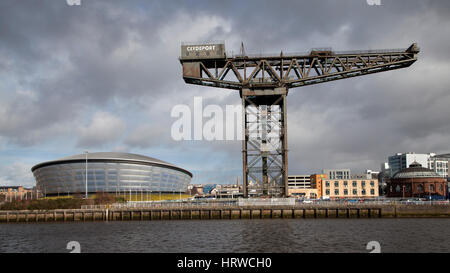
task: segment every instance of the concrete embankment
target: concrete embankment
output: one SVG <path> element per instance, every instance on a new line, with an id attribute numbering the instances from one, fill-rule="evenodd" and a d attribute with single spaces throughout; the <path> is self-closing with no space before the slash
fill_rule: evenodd
<path id="1" fill-rule="evenodd" d="M 162 207 L 142 208 L 112 209 L 75 209 L 40 211 L 23 210 L 17 211 L 0 211 L 0 223 L 25 222 L 81 221 L 114 221 L 137 220 L 161 220 L 198 219 L 202 220 L 213 219 L 266 219 L 293 218 L 297 219 L 308 218 L 396 218 L 439 217 L 450 217 L 450 205 L 386 205 L 372 206 L 368 205 L 336 206 L 331 207 L 325 206 L 301 205 L 303 206 L 267 207 L 236 207 L 185 207 L 179 208 L 175 207 L 167 208 Z"/>

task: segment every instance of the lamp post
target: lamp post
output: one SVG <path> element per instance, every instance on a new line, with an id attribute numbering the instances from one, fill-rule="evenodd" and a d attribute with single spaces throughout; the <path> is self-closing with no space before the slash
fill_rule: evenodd
<path id="1" fill-rule="evenodd" d="M 85 179 L 86 177 L 85 182 L 85 199 L 88 199 L 88 152 L 89 151 L 85 150 L 86 159 L 85 168 Z"/>

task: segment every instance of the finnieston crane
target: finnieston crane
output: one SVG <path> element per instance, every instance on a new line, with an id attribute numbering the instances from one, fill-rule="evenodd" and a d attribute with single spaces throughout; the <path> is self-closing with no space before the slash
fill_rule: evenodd
<path id="1" fill-rule="evenodd" d="M 322 48 L 312 49 L 309 53 L 253 55 L 246 54 L 242 43 L 240 54 L 228 56 L 225 51 L 225 43 L 187 44 L 182 44 L 180 61 L 183 69 L 183 78 L 186 83 L 191 84 L 238 90 L 242 99 L 243 113 L 243 129 L 244 137 L 242 142 L 243 164 L 243 189 L 244 197 L 248 197 L 250 189 L 252 195 L 261 196 L 284 197 L 288 196 L 287 120 L 286 105 L 286 98 L 289 89 L 397 69 L 409 67 L 417 60 L 417 56 L 420 50 L 415 42 L 406 49 L 400 49 L 334 52 L 331 48 Z M 249 178 L 253 180 L 249 187 Z"/>

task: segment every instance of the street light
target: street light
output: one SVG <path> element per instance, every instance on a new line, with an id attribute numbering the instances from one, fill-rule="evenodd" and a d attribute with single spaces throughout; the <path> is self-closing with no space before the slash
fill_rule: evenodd
<path id="1" fill-rule="evenodd" d="M 85 199 L 88 199 L 88 152 L 89 151 L 85 150 L 86 158 L 86 160 L 85 169 L 86 167 L 85 174 L 86 181 L 85 186 Z"/>

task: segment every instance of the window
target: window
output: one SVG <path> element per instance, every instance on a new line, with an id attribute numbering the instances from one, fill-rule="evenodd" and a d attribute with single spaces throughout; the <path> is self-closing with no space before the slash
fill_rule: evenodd
<path id="1" fill-rule="evenodd" d="M 362 195 L 366 195 L 366 190 L 364 189 L 362 189 L 362 193 L 361 191 Z"/>
<path id="2" fill-rule="evenodd" d="M 344 189 L 344 195 L 348 195 L 348 190 L 346 189 Z"/>
<path id="3" fill-rule="evenodd" d="M 330 185 L 329 181 L 326 181 L 326 187 L 329 187 Z"/>
<path id="4" fill-rule="evenodd" d="M 337 181 L 335 181 L 334 185 L 335 187 L 339 187 L 339 182 Z"/>
<path id="5" fill-rule="evenodd" d="M 353 189 L 352 193 L 354 194 L 352 195 L 357 195 L 357 190 L 355 189 Z"/>
<path id="6" fill-rule="evenodd" d="M 335 189 L 334 193 L 335 195 L 339 195 L 339 190 L 337 189 Z"/>
<path id="7" fill-rule="evenodd" d="M 375 195 L 375 190 L 373 189 L 371 189 L 370 192 L 371 195 Z"/>
<path id="8" fill-rule="evenodd" d="M 330 190 L 328 188 L 326 191 L 326 195 L 330 195 Z"/>
<path id="9" fill-rule="evenodd" d="M 375 185 L 374 181 L 371 181 L 370 184 L 371 187 L 374 187 L 374 183 Z"/>
<path id="10" fill-rule="evenodd" d="M 362 181 L 361 184 L 363 188 L 365 185 L 365 181 Z"/>
<path id="11" fill-rule="evenodd" d="M 355 181 L 353 181 L 352 184 L 353 187 L 356 187 L 357 186 L 357 182 Z"/>
<path id="12" fill-rule="evenodd" d="M 348 183 L 347 181 L 344 181 L 344 186 L 347 187 Z"/>

